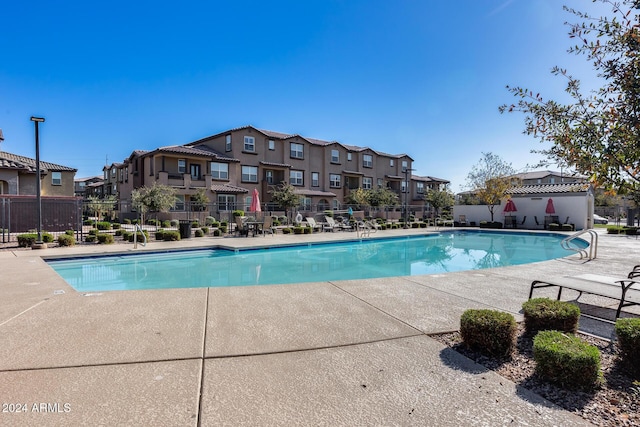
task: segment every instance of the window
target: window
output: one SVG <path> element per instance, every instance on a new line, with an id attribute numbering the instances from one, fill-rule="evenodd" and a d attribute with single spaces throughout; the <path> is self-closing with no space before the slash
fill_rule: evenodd
<path id="1" fill-rule="evenodd" d="M 424 192 L 424 183 L 422 182 L 416 182 L 416 192 L 419 194 L 423 194 Z"/>
<path id="2" fill-rule="evenodd" d="M 272 170 L 266 170 L 265 173 L 266 180 L 268 184 L 273 184 L 274 180 L 274 174 Z"/>
<path id="3" fill-rule="evenodd" d="M 389 167 L 390 165 L 390 167 L 394 167 L 394 159 L 390 159 Z"/>
<path id="4" fill-rule="evenodd" d="M 225 140 L 225 150 L 227 151 L 231 151 L 232 149 L 232 144 L 231 135 L 226 135 Z"/>
<path id="5" fill-rule="evenodd" d="M 332 201 L 332 208 L 335 210 L 339 208 L 339 204 L 338 200 L 334 198 Z"/>
<path id="6" fill-rule="evenodd" d="M 124 178 L 125 182 L 128 182 L 128 178 L 129 172 L 128 167 L 129 166 L 125 167 Z"/>
<path id="7" fill-rule="evenodd" d="M 253 166 L 242 166 L 242 174 L 241 181 L 244 182 L 258 182 L 257 174 L 258 172 L 258 168 Z"/>
<path id="8" fill-rule="evenodd" d="M 341 186 L 341 175 L 337 174 L 330 174 L 330 187 L 335 188 L 340 188 Z"/>
<path id="9" fill-rule="evenodd" d="M 236 196 L 232 194 L 218 194 L 217 201 L 218 199 L 218 209 L 221 211 L 231 211 L 235 209 L 236 200 Z"/>
<path id="10" fill-rule="evenodd" d="M 551 177 L 550 180 L 550 184 L 555 184 L 555 177 Z"/>
<path id="11" fill-rule="evenodd" d="M 255 152 L 255 138 L 253 137 L 248 136 L 244 136 L 244 151 Z"/>
<path id="12" fill-rule="evenodd" d="M 62 185 L 62 176 L 61 172 L 52 172 L 51 176 L 52 178 L 52 185 L 58 186 Z"/>
<path id="13" fill-rule="evenodd" d="M 271 150 L 275 150 L 275 141 L 273 140 L 268 140 L 268 149 Z"/>
<path id="14" fill-rule="evenodd" d="M 290 173 L 290 184 L 300 186 L 304 184 L 303 179 L 303 171 L 291 170 Z"/>
<path id="15" fill-rule="evenodd" d="M 211 175 L 212 179 L 214 179 L 227 180 L 229 176 L 228 175 L 228 164 L 226 163 L 213 163 L 212 161 L 211 166 Z"/>
<path id="16" fill-rule="evenodd" d="M 174 207 L 172 210 L 179 211 L 184 211 L 185 209 L 185 196 L 183 195 L 175 195 L 176 199 Z"/>
<path id="17" fill-rule="evenodd" d="M 296 158 L 300 159 L 304 158 L 303 145 L 301 144 L 295 143 L 291 143 L 290 148 L 290 157 L 292 158 Z"/>
<path id="18" fill-rule="evenodd" d="M 379 188 L 383 188 L 384 184 L 384 180 L 382 178 L 378 178 L 377 181 L 377 187 Z"/>
<path id="19" fill-rule="evenodd" d="M 246 196 L 244 200 L 245 208 L 248 206 L 251 206 L 252 200 L 252 196 Z"/>
<path id="20" fill-rule="evenodd" d="M 108 180 L 108 171 L 106 170 L 104 170 L 104 179 L 105 181 Z"/>
<path id="21" fill-rule="evenodd" d="M 349 152 L 347 154 L 347 160 L 350 161 L 352 160 L 352 154 L 353 153 Z"/>
<path id="22" fill-rule="evenodd" d="M 339 163 L 340 159 L 339 158 L 339 151 L 334 149 L 335 150 L 331 150 L 331 162 L 334 163 Z"/>
<path id="23" fill-rule="evenodd" d="M 403 160 L 402 163 L 402 172 L 405 172 L 407 170 L 408 166 L 408 162 L 405 160 Z"/>
<path id="24" fill-rule="evenodd" d="M 116 175 L 116 169 L 115 167 L 111 169 L 111 177 L 115 179 Z"/>
<path id="25" fill-rule="evenodd" d="M 363 155 L 363 167 L 371 168 L 373 165 L 373 159 L 372 155 L 368 155 L 367 154 Z"/>
<path id="26" fill-rule="evenodd" d="M 79 182 L 78 185 L 81 190 L 85 188 L 86 187 L 86 183 L 83 181 L 84 182 Z"/>
<path id="27" fill-rule="evenodd" d="M 368 189 L 368 190 L 372 189 L 372 178 L 370 177 L 363 177 L 362 186 L 363 189 Z"/>
<path id="28" fill-rule="evenodd" d="M 319 173 L 317 172 L 312 172 L 311 177 L 311 183 L 312 187 L 319 187 Z"/>
<path id="29" fill-rule="evenodd" d="M 310 211 L 312 208 L 312 199 L 308 197 L 301 197 L 300 199 L 301 205 L 303 210 Z"/>
<path id="30" fill-rule="evenodd" d="M 402 193 L 406 193 L 407 191 L 407 185 L 406 181 L 402 181 L 401 184 L 401 191 Z"/>
<path id="31" fill-rule="evenodd" d="M 178 162 L 178 173 L 182 174 L 186 173 L 186 160 L 184 159 L 179 159 Z"/>
<path id="32" fill-rule="evenodd" d="M 124 171 L 123 169 L 119 169 L 119 181 L 122 182 L 124 181 Z"/>

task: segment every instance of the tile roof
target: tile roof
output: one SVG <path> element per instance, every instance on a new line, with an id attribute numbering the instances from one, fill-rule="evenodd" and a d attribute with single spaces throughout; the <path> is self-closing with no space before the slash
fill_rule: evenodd
<path id="1" fill-rule="evenodd" d="M 574 173 L 560 172 L 554 171 L 545 170 L 541 171 L 534 171 L 518 173 L 511 176 L 516 177 L 523 180 L 536 179 L 541 179 L 550 176 L 562 177 L 566 179 L 586 180 L 586 177 Z"/>
<path id="2" fill-rule="evenodd" d="M 412 175 L 410 179 L 416 181 L 433 182 L 450 183 L 450 181 L 430 176 L 424 176 Z"/>
<path id="3" fill-rule="evenodd" d="M 514 195 L 548 194 L 566 193 L 587 192 L 590 188 L 590 183 L 561 183 L 560 184 L 528 185 L 515 187 L 508 190 L 508 193 Z"/>
<path id="4" fill-rule="evenodd" d="M 239 160 L 228 156 L 213 149 L 205 145 L 191 146 L 179 146 L 176 145 L 170 146 L 161 147 L 149 153 L 153 153 L 157 152 L 164 153 L 179 154 L 212 158 L 212 157 L 221 160 L 239 162 Z"/>
<path id="5" fill-rule="evenodd" d="M 0 168 L 5 169 L 22 170 L 31 173 L 36 173 L 36 163 L 35 159 L 30 158 L 6 152 L 0 151 Z M 41 172 L 52 171 L 64 171 L 77 172 L 77 169 L 48 162 L 40 161 L 40 166 Z"/>
<path id="6" fill-rule="evenodd" d="M 342 173 L 348 175 L 356 175 L 363 176 L 366 175 L 362 172 L 356 171 L 343 170 Z"/>
<path id="7" fill-rule="evenodd" d="M 211 191 L 217 193 L 248 193 L 249 191 L 248 189 L 228 184 L 212 184 L 211 187 Z"/>
<path id="8" fill-rule="evenodd" d="M 284 168 L 291 168 L 291 165 L 289 164 L 272 162 L 262 161 L 260 161 L 260 164 L 267 166 L 281 167 Z"/>

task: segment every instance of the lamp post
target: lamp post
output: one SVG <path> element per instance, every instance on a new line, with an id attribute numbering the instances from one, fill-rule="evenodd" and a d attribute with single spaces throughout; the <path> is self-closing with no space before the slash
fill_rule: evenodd
<path id="1" fill-rule="evenodd" d="M 404 172 L 405 176 L 405 185 L 404 206 L 404 227 L 405 229 L 409 228 L 408 225 L 408 204 L 409 190 L 409 186 L 408 177 L 410 172 L 415 170 L 416 169 L 409 168 L 405 168 Z"/>
<path id="2" fill-rule="evenodd" d="M 37 211 L 37 239 L 34 245 L 32 245 L 32 249 L 41 249 L 46 248 L 46 244 L 43 243 L 42 236 L 42 219 L 41 196 L 41 173 L 40 169 L 39 146 L 39 123 L 44 122 L 45 118 L 35 117 L 32 116 L 30 120 L 35 123 L 35 136 L 36 158 L 35 160 L 36 164 L 36 189 Z"/>

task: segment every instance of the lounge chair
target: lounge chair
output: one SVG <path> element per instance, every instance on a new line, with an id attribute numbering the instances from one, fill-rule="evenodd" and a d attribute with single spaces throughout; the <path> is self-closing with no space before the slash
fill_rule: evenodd
<path id="1" fill-rule="evenodd" d="M 273 219 L 270 215 L 266 215 L 263 222 L 261 231 L 264 237 L 266 233 L 271 233 L 272 235 L 276 234 L 274 232 L 273 223 Z"/>
<path id="2" fill-rule="evenodd" d="M 573 290 L 579 292 L 578 298 L 584 293 L 610 298 L 619 301 L 619 303 L 616 313 L 616 320 L 620 315 L 622 307 L 636 305 L 640 305 L 640 281 L 637 281 L 631 272 L 628 278 L 613 277 L 591 274 L 586 274 L 574 276 L 564 276 L 546 280 L 534 280 L 531 285 L 529 299 L 531 299 L 533 294 L 534 289 L 549 287 L 559 287 L 557 298 L 559 301 L 564 288 Z"/>
<path id="3" fill-rule="evenodd" d="M 334 218 L 333 218 L 329 216 L 325 216 L 325 220 L 329 226 L 333 229 L 348 230 L 353 230 L 353 228 L 349 225 L 348 221 L 344 222 L 337 223 Z"/>
<path id="4" fill-rule="evenodd" d="M 240 236 L 244 236 L 247 237 L 249 232 L 249 228 L 247 226 L 244 222 L 244 217 L 238 216 L 235 217 L 236 227 L 236 233 L 240 235 Z"/>
<path id="5" fill-rule="evenodd" d="M 459 215 L 458 226 L 463 227 L 465 227 L 467 225 L 466 216 L 467 215 Z"/>
<path id="6" fill-rule="evenodd" d="M 332 217 L 325 216 L 324 219 L 324 223 L 322 224 L 323 228 L 323 231 L 329 231 L 333 232 L 335 230 L 336 226 L 335 222 Z"/>
<path id="7" fill-rule="evenodd" d="M 314 231 L 322 231 L 322 226 L 316 223 L 315 219 L 312 217 L 308 217 L 307 216 L 306 221 L 308 224 L 313 230 Z"/>

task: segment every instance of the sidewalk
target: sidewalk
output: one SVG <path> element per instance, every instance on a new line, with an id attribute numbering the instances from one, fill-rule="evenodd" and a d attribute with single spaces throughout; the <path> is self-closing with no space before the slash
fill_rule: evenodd
<path id="1" fill-rule="evenodd" d="M 640 258 L 637 240 L 601 234 L 598 259 L 585 263 L 576 256 L 529 265 L 437 275 L 270 286 L 77 293 L 46 265 L 41 256 L 122 251 L 122 245 L 0 252 L 0 394 L 4 406 L 0 412 L 0 425 L 169 425 L 173 426 L 246 425 L 499 425 L 586 425 L 584 420 L 558 408 L 431 339 L 428 334 L 458 329 L 460 316 L 467 308 L 495 308 L 513 313 L 519 321 L 521 305 L 527 298 L 531 280 L 563 274 L 627 272 Z M 251 238 L 194 238 L 180 242 L 183 247 L 222 245 L 232 247 L 300 242 L 302 236 L 274 236 Z M 353 238 L 352 232 L 305 235 L 304 241 Z M 424 234 L 424 230 L 391 230 L 383 235 Z M 151 243 L 145 249 L 176 248 L 176 243 Z M 593 299 L 601 305 L 614 303 Z"/>

